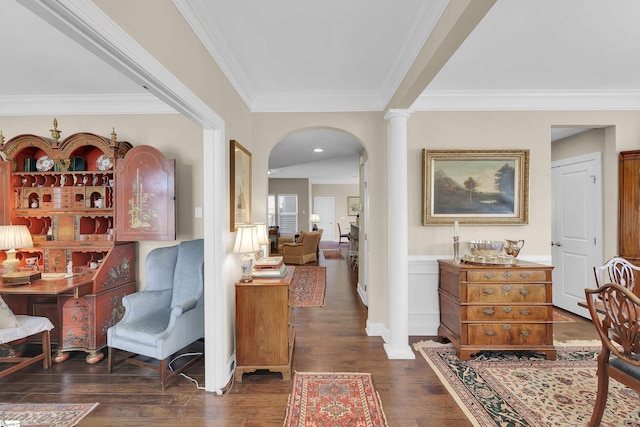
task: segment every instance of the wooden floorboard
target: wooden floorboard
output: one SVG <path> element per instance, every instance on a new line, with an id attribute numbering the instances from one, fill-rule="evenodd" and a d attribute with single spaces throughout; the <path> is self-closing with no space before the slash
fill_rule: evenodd
<path id="1" fill-rule="evenodd" d="M 234 382 L 227 393 L 220 396 L 197 389 L 194 383 L 182 377 L 176 379 L 165 391 L 161 390 L 158 372 L 136 366 L 119 365 L 112 374 L 107 373 L 106 359 L 94 365 L 85 364 L 85 353 L 77 352 L 62 364 L 54 364 L 50 370 L 43 370 L 39 364 L 0 380 L 0 402 L 64 403 L 100 402 L 99 406 L 80 422 L 79 426 L 208 426 L 281 427 L 284 421 L 291 382 L 282 380 L 280 375 L 263 372 L 244 376 L 243 382 Z M 347 260 L 324 260 L 321 250 L 319 265 L 327 266 L 327 294 L 325 307 L 300 307 L 295 309 L 296 323 L 296 337 L 293 360 L 293 371 L 314 372 L 370 372 L 379 395 L 390 427 L 440 426 L 472 426 L 425 360 L 417 352 L 415 360 L 387 360 L 381 337 L 367 337 L 366 332 L 367 309 L 360 301 L 356 291 L 355 276 Z M 555 338 L 562 341 L 572 339 L 596 339 L 595 329 L 588 321 L 578 318 L 578 322 L 556 323 Z M 204 365 L 202 361 L 186 372 L 202 386 L 204 382 Z M 410 337 L 412 343 L 428 337 Z M 340 248 L 346 256 L 346 244 Z M 197 350 L 201 344 L 189 350 Z"/>

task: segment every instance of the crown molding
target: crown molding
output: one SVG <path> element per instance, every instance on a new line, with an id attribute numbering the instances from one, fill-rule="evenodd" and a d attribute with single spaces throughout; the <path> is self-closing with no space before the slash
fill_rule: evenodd
<path id="1" fill-rule="evenodd" d="M 224 34 L 220 32 L 216 26 L 210 25 L 210 22 L 216 22 L 216 16 L 211 10 L 208 2 L 195 2 L 188 0 L 173 0 L 174 4 L 202 43 L 211 56 L 251 111 L 253 111 L 253 100 L 256 90 L 251 84 L 248 77 L 242 72 L 242 68 L 233 53 L 233 49 L 229 47 Z M 223 52 L 229 52 L 226 56 Z"/>
<path id="2" fill-rule="evenodd" d="M 381 111 L 385 104 L 378 93 L 356 92 L 347 92 L 283 92 L 261 93 L 256 96 L 253 102 L 252 112 L 346 112 L 369 111 Z"/>
<path id="3" fill-rule="evenodd" d="M 426 90 L 416 101 L 411 108 L 415 111 L 459 111 L 546 110 L 640 110 L 640 90 L 609 90 L 575 91 L 546 90 L 540 91 L 448 91 Z"/>
<path id="4" fill-rule="evenodd" d="M 93 115 L 116 114 L 178 114 L 178 112 L 151 94 L 92 94 L 90 95 L 68 95 L 0 96 L 0 116 L 56 115 Z"/>
<path id="5" fill-rule="evenodd" d="M 403 42 L 401 47 L 398 52 L 394 66 L 392 67 L 381 92 L 381 98 L 385 100 L 384 106 L 390 101 L 410 69 L 413 63 L 437 24 L 448 4 L 450 0 L 440 0 L 438 1 L 423 2 L 419 10 L 416 14 Z"/>

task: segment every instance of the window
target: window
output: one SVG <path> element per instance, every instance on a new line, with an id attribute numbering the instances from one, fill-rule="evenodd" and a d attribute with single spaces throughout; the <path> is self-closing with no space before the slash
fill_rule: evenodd
<path id="1" fill-rule="evenodd" d="M 268 195 L 267 216 L 269 226 L 280 226 L 280 235 L 294 235 L 298 229 L 298 198 L 297 194 L 271 194 Z"/>

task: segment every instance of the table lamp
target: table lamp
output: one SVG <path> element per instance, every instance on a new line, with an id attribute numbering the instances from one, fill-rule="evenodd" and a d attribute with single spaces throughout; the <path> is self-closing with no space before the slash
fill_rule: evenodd
<path id="1" fill-rule="evenodd" d="M 270 243 L 267 226 L 266 223 L 254 223 L 255 227 L 256 226 L 258 241 L 262 251 L 262 257 L 268 257 L 268 246 Z"/>
<path id="2" fill-rule="evenodd" d="M 242 254 L 240 260 L 241 260 L 242 272 L 241 282 L 250 282 L 253 280 L 251 276 L 251 270 L 253 259 L 250 254 L 262 251 L 261 250 L 258 239 L 257 229 L 255 225 L 238 225 L 236 233 L 236 238 L 233 250 L 233 252 Z"/>
<path id="3" fill-rule="evenodd" d="M 6 250 L 6 260 L 2 262 L 3 269 L 4 269 L 9 273 L 14 273 L 20 261 L 16 257 L 16 249 L 23 248 L 33 247 L 33 241 L 28 228 L 24 225 L 2 225 L 0 228 L 0 250 Z"/>
<path id="4" fill-rule="evenodd" d="M 316 213 L 312 213 L 310 218 L 309 222 L 313 224 L 312 229 L 312 231 L 317 231 L 318 229 L 317 223 L 320 223 L 321 221 L 319 215 Z"/>

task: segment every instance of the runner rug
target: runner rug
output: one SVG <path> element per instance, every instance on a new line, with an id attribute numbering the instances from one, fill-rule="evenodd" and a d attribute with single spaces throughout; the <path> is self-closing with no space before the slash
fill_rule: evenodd
<path id="1" fill-rule="evenodd" d="M 10 427 L 40 426 L 57 427 L 71 427 L 76 425 L 87 415 L 100 404 L 99 403 L 77 404 L 43 404 L 21 403 L 7 404 L 9 403 L 0 403 L 0 425 Z"/>
<path id="2" fill-rule="evenodd" d="M 291 304 L 295 307 L 304 307 L 325 306 L 326 282 L 326 267 L 322 266 L 296 266 L 293 275 L 291 285 L 292 289 L 291 296 Z"/>
<path id="3" fill-rule="evenodd" d="M 325 249 L 323 252 L 324 256 L 326 260 L 344 260 L 344 258 L 340 251 L 338 250 Z"/>
<path id="4" fill-rule="evenodd" d="M 387 427 L 379 396 L 374 387 L 371 374 L 365 373 L 307 373 L 295 372 L 284 427 L 325 426 Z"/>
<path id="5" fill-rule="evenodd" d="M 600 341 L 555 343 L 558 354 L 556 361 L 546 360 L 544 355 L 534 352 L 481 352 L 465 362 L 458 359 L 452 344 L 442 344 L 432 341 L 423 341 L 413 345 L 430 365 L 474 426 L 586 426 L 590 419 L 595 402 L 597 386 L 596 358 L 600 348 Z M 640 394 L 612 379 L 609 384 L 609 394 L 601 426 L 640 426 Z"/>

